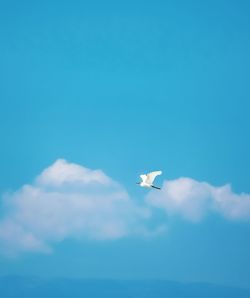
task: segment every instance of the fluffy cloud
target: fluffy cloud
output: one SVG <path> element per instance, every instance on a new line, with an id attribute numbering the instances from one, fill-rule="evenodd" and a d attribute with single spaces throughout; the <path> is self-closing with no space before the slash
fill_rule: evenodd
<path id="1" fill-rule="evenodd" d="M 131 234 L 142 233 L 147 233 L 147 229 L 143 225 L 144 220 L 151 216 L 148 209 L 136 206 L 134 202 L 130 199 L 126 191 L 123 187 L 99 170 L 91 170 L 76 164 L 68 163 L 67 161 L 60 159 L 41 173 L 37 178 L 33 184 L 24 186 L 16 192 L 6 195 L 4 199 L 4 210 L 5 215 L 0 222 L 0 243 L 5 252 L 14 253 L 25 251 L 37 251 L 50 252 L 52 242 L 59 242 L 67 238 L 78 238 L 76 239 L 89 238 L 98 240 L 107 239 L 114 239 L 124 237 Z"/>
<path id="2" fill-rule="evenodd" d="M 38 252 L 51 252 L 54 243 L 60 242 L 66 239 L 91 239 L 97 241 L 117 239 L 133 235 L 150 236 L 160 234 L 166 230 L 165 223 L 152 228 L 154 225 L 153 216 L 155 208 L 160 208 L 169 216 L 175 215 L 198 223 L 208 212 L 217 213 L 231 220 L 250 220 L 250 194 L 235 194 L 229 185 L 217 187 L 205 182 L 201 182 L 188 178 L 164 181 L 162 191 L 150 190 L 140 205 L 130 198 L 127 192 L 120 184 L 113 180 L 100 170 L 93 170 L 59 159 L 39 175 L 32 184 L 25 185 L 15 192 L 7 194 L 3 197 L 2 216 L 0 220 L 0 251 L 11 255 L 29 251 Z"/>
<path id="3" fill-rule="evenodd" d="M 218 213 L 229 219 L 238 220 L 250 220 L 250 195 L 245 193 L 237 194 L 233 192 L 229 184 L 220 187 L 216 187 L 206 182 L 201 182 L 188 178 L 178 178 L 180 179 L 165 181 L 161 192 L 150 192 L 146 198 L 147 203 L 151 206 L 163 209 L 169 215 L 178 215 L 186 219 L 193 221 L 199 221 L 209 212 L 213 212 Z"/>

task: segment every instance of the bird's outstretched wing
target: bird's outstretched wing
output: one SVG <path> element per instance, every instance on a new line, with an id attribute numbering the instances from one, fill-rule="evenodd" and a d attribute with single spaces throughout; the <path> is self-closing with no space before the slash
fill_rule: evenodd
<path id="1" fill-rule="evenodd" d="M 147 176 L 146 181 L 146 183 L 151 184 L 153 184 L 154 179 L 155 181 L 156 176 L 161 175 L 162 173 L 162 171 L 153 171 L 155 172 L 151 172 L 146 175 Z"/>

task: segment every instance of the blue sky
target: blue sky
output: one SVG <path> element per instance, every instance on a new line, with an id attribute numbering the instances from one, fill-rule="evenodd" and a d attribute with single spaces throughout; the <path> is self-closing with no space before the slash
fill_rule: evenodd
<path id="1" fill-rule="evenodd" d="M 230 183 L 234 194 L 250 193 L 249 175 L 250 161 L 249 117 L 250 17 L 250 4 L 246 1 L 211 1 L 204 3 L 197 1 L 129 1 L 125 3 L 94 1 L 45 1 L 41 3 L 30 1 L 2 1 L 0 6 L 0 133 L 1 138 L 0 165 L 1 214 L 4 219 L 8 211 L 3 203 L 6 192 L 12 194 L 26 184 L 31 184 L 40 173 L 60 158 L 90 169 L 99 169 L 113 180 L 119 182 L 134 204 L 143 204 L 148 191 L 137 187 L 135 183 L 139 174 L 149 170 L 161 169 L 164 173 L 159 182 L 187 177 L 218 187 Z M 217 283 L 250 286 L 250 233 L 249 217 L 235 220 L 220 213 L 206 212 L 206 216 L 197 222 L 190 221 L 151 206 L 153 215 L 148 226 L 166 225 L 166 232 L 152 237 L 130 235 L 116 239 L 108 240 L 74 239 L 70 236 L 52 244 L 54 253 L 28 252 L 22 253 L 15 257 L 0 256 L 0 274 L 26 274 L 46 276 L 138 278 L 157 278 L 181 281 L 205 281 Z"/>

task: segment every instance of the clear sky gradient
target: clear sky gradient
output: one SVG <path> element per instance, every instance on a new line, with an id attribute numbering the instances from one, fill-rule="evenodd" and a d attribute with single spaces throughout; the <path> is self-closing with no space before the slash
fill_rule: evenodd
<path id="1" fill-rule="evenodd" d="M 250 107 L 250 1 L 122 1 L 45 1 L 40 2 L 28 1 L 1 1 L 0 6 L 0 177 L 0 194 L 19 189 L 23 185 L 31 182 L 46 168 L 59 158 L 93 169 L 100 169 L 124 186 L 135 201 L 142 201 L 147 191 L 135 186 L 139 174 L 149 170 L 163 170 L 163 176 L 158 181 L 188 177 L 218 186 L 230 183 L 235 193 L 250 193 L 249 173 L 250 165 L 249 111 Z M 13 259 L 0 255 L 0 274 L 111 278 L 156 278 L 180 281 L 206 281 L 214 283 L 250 286 L 250 221 L 232 221 L 217 215 L 209 215 L 198 224 L 178 218 L 167 218 L 158 212 L 153 223 L 168 221 L 168 232 L 152 238 L 130 237 L 110 241 L 68 240 L 55 244 L 53 254 L 26 253 Z M 0 204 L 0 215 L 6 213 Z"/>

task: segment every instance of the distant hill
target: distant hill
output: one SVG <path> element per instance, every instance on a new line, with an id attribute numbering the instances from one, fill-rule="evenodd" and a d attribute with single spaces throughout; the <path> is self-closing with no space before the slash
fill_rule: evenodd
<path id="1" fill-rule="evenodd" d="M 166 297 L 173 298 L 244 298 L 250 298 L 250 290 L 232 287 L 228 287 L 202 283 L 183 283 L 166 281 L 148 280 L 142 280 L 130 281 L 126 280 L 122 281 L 114 280 L 98 280 L 76 279 L 44 279 L 28 277 L 10 276 L 0 277 L 0 298 L 64 298 L 68 297 L 73 298 L 77 297 L 96 298 L 162 298 Z"/>

